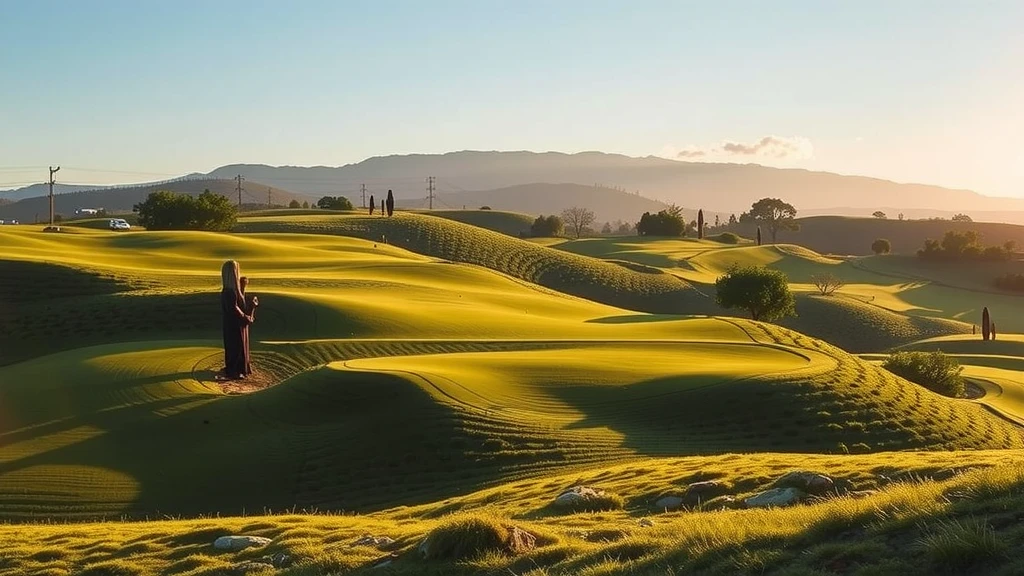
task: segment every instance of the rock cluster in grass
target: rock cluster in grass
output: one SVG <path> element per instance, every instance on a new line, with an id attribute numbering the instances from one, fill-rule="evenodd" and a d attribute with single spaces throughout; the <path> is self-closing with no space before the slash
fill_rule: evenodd
<path id="1" fill-rule="evenodd" d="M 816 498 L 827 497 L 831 495 L 848 494 L 854 497 L 866 497 L 871 491 L 851 492 L 838 488 L 836 481 L 827 475 L 809 471 L 793 471 L 780 476 L 767 489 L 744 498 L 728 494 L 729 488 L 726 484 L 716 481 L 704 481 L 691 483 L 684 490 L 660 495 L 653 503 L 653 510 L 663 512 L 685 509 L 721 510 L 749 508 L 783 507 L 790 506 Z"/>
<path id="2" fill-rule="evenodd" d="M 379 548 L 385 548 L 393 545 L 396 541 L 390 537 L 384 536 L 375 536 L 367 534 L 361 537 L 351 544 L 354 546 L 363 546 Z"/>
<path id="3" fill-rule="evenodd" d="M 591 512 L 621 509 L 625 501 L 621 496 L 599 489 L 587 486 L 578 485 L 565 490 L 557 495 L 551 504 L 554 508 L 570 512 Z"/>
<path id="4" fill-rule="evenodd" d="M 269 538 L 245 535 L 234 535 L 232 536 L 223 536 L 216 539 L 213 544 L 214 549 L 225 551 L 238 551 L 253 547 L 260 547 L 265 546 L 271 542 Z"/>

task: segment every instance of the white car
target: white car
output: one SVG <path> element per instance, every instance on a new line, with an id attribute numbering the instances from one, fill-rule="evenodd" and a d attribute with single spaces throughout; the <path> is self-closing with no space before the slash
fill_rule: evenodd
<path id="1" fill-rule="evenodd" d="M 130 230 L 131 228 L 130 224 L 126 220 L 122 219 L 109 219 L 109 228 L 116 231 L 119 230 Z"/>

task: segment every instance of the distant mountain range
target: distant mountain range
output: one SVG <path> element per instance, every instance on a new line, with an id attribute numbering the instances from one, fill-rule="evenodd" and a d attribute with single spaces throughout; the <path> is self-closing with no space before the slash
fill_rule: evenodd
<path id="1" fill-rule="evenodd" d="M 165 183 L 95 190 L 66 192 L 58 195 L 55 188 L 54 211 L 66 218 L 74 215 L 76 210 L 84 208 L 103 209 L 112 214 L 131 211 L 134 205 L 143 201 L 152 191 L 165 190 L 197 195 L 208 189 L 233 200 L 237 199 L 234 181 L 205 178 L 197 179 L 190 178 Z M 48 196 L 35 196 L 0 205 L 0 220 L 17 220 L 23 223 L 49 220 Z M 256 182 L 246 182 L 242 200 L 244 204 L 266 205 L 269 189 L 271 202 L 276 205 L 286 205 L 293 199 L 307 202 L 310 198 Z"/>
<path id="2" fill-rule="evenodd" d="M 1024 222 L 1024 199 L 991 197 L 974 192 L 920 184 L 902 184 L 880 179 L 795 169 L 782 169 L 750 164 L 692 163 L 653 157 L 640 158 L 599 152 L 559 153 L 462 151 L 443 154 L 421 154 L 375 157 L 341 167 L 305 167 L 240 164 L 221 167 L 203 176 L 217 180 L 230 180 L 240 173 L 248 182 L 259 182 L 312 199 L 325 195 L 347 195 L 357 207 L 362 203 L 361 185 L 377 197 L 392 188 L 400 206 L 424 206 L 427 195 L 427 176 L 435 176 L 435 203 L 454 207 L 483 205 L 530 213 L 552 213 L 565 204 L 593 204 L 599 220 L 636 220 L 641 213 L 672 202 L 691 211 L 704 207 L 706 213 L 739 214 L 761 197 L 778 197 L 794 205 L 801 214 L 869 214 L 875 210 L 908 215 L 932 212 L 939 214 L 967 213 L 976 219 Z M 17 198 L 46 194 L 45 184 L 0 193 L 0 197 Z M 617 191 L 620 198 L 633 201 L 620 216 L 619 200 L 610 202 L 610 191 Z M 83 187 L 59 185 L 59 191 L 79 190 Z M 567 184 L 555 192 L 551 184 Z"/>
<path id="3" fill-rule="evenodd" d="M 575 206 L 584 206 L 593 211 L 597 222 L 612 222 L 618 220 L 635 223 L 645 211 L 656 212 L 667 207 L 665 203 L 611 188 L 576 184 L 540 184 L 534 183 L 476 192 L 439 193 L 435 196 L 433 206 L 438 209 L 446 208 L 457 209 L 466 208 L 471 209 L 486 206 L 492 209 L 519 212 L 534 215 L 560 214 L 563 210 Z M 429 207 L 428 199 L 420 199 L 399 201 L 399 206 L 420 209 Z"/>

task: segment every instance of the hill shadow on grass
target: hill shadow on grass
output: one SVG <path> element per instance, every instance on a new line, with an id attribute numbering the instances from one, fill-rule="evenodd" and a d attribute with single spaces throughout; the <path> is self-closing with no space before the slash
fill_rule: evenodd
<path id="1" fill-rule="evenodd" d="M 678 315 L 654 314 L 629 314 L 623 315 L 610 316 L 592 319 L 586 321 L 587 323 L 610 324 L 623 324 L 642 323 L 671 321 L 678 321 L 686 318 Z"/>

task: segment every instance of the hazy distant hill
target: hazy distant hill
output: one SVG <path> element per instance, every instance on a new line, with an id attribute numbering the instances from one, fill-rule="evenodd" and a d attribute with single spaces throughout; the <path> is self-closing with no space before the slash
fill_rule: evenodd
<path id="1" fill-rule="evenodd" d="M 491 190 L 472 192 L 442 193 L 435 196 L 434 209 L 445 208 L 460 209 L 464 207 L 472 209 L 487 206 L 493 209 L 525 213 L 535 215 L 559 214 L 568 207 L 583 206 L 593 211 L 598 222 L 621 220 L 631 222 L 636 222 L 644 211 L 656 212 L 667 207 L 664 203 L 614 189 L 576 184 L 557 184 L 535 183 Z M 426 208 L 426 199 L 400 201 L 400 206 Z"/>
<path id="2" fill-rule="evenodd" d="M 638 158 L 597 152 L 570 154 L 556 153 L 464 151 L 438 155 L 413 155 L 378 157 L 339 167 L 273 167 L 262 165 L 233 165 L 215 169 L 210 175 L 228 179 L 240 173 L 247 178 L 310 194 L 343 193 L 352 197 L 363 183 L 376 194 L 391 187 L 399 200 L 425 198 L 426 177 L 436 176 L 438 192 L 451 193 L 472 190 L 491 190 L 539 182 L 571 183 L 619 188 L 661 201 L 677 203 L 685 207 L 729 213 L 746 210 L 754 200 L 767 196 L 781 197 L 802 210 L 827 209 L 839 206 L 873 210 L 883 206 L 958 211 L 974 210 L 985 211 L 1024 210 L 1024 199 L 987 197 L 971 191 L 916 184 L 901 184 L 879 179 L 794 169 L 780 169 L 754 165 L 679 162 L 655 157 Z"/>
<path id="3" fill-rule="evenodd" d="M 49 184 L 41 183 L 10 190 L 0 190 L 0 199 L 4 199 L 15 201 L 33 197 L 49 195 Z M 97 189 L 96 185 L 82 185 L 55 183 L 54 190 L 54 195 Z"/>
<path id="4" fill-rule="evenodd" d="M 69 218 L 77 209 L 85 208 L 105 209 L 109 212 L 123 212 L 130 211 L 134 205 L 145 200 L 149 193 L 160 190 L 167 190 L 196 195 L 207 189 L 237 201 L 235 182 L 231 180 L 207 179 L 190 179 L 151 185 L 65 193 L 54 196 L 55 212 Z M 48 219 L 48 198 L 43 196 L 24 199 L 10 204 L 0 205 L 0 219 L 16 219 L 23 223 L 35 222 L 37 216 L 40 222 Z M 266 204 L 268 185 L 253 181 L 246 181 L 242 201 L 247 204 Z M 271 199 L 274 204 L 286 204 L 293 199 L 301 201 L 313 201 L 310 197 L 271 187 Z"/>

